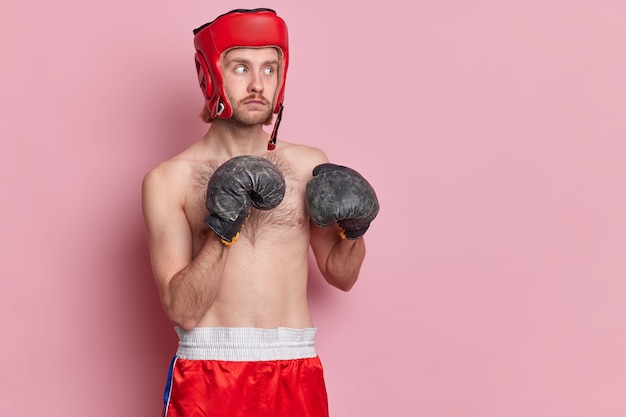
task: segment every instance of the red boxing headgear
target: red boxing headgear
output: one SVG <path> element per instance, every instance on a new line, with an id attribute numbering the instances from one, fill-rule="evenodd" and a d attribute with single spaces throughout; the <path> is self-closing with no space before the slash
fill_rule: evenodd
<path id="1" fill-rule="evenodd" d="M 287 26 L 274 10 L 263 8 L 258 9 L 237 9 L 221 15 L 214 20 L 194 30 L 194 44 L 196 51 L 195 58 L 200 86 L 206 99 L 206 104 L 212 118 L 230 118 L 232 114 L 232 108 L 224 89 L 222 69 L 222 57 L 229 49 L 237 47 L 250 47 L 254 48 L 269 47 L 276 47 L 282 57 L 282 63 L 279 67 L 279 83 L 274 100 L 274 113 L 278 113 L 282 106 L 285 83 L 289 59 Z"/>

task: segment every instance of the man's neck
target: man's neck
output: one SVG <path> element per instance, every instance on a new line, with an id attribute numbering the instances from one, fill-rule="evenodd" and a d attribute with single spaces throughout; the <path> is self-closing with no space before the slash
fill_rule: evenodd
<path id="1" fill-rule="evenodd" d="M 225 157 L 231 157 L 239 155 L 259 155 L 267 150 L 267 143 L 269 139 L 269 134 L 263 129 L 263 125 L 255 125 L 247 126 L 230 120 L 218 119 L 213 121 L 207 133 L 203 139 L 212 150 L 212 151 Z"/>

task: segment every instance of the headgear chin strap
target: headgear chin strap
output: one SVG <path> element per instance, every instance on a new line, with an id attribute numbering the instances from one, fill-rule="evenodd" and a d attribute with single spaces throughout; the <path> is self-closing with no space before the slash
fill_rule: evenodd
<path id="1" fill-rule="evenodd" d="M 257 9 L 236 9 L 219 16 L 214 20 L 194 30 L 194 39 L 196 68 L 201 89 L 206 100 L 206 105 L 212 119 L 232 117 L 232 108 L 225 92 L 222 69 L 222 57 L 229 49 L 237 47 L 250 47 L 254 48 L 269 47 L 276 47 L 283 60 L 279 65 L 278 76 L 279 82 L 275 96 L 273 113 L 278 114 L 268 147 L 271 151 L 275 146 L 276 136 L 282 113 L 285 83 L 289 60 L 288 39 L 287 26 L 274 10 L 265 8 Z"/>

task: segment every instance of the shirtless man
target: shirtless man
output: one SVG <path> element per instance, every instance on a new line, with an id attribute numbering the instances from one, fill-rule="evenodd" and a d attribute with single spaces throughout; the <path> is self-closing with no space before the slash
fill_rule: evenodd
<path id="1" fill-rule="evenodd" d="M 200 416 L 328 416 L 328 405 L 321 364 L 314 347 L 315 330 L 307 302 L 307 285 L 309 246 L 313 250 L 320 272 L 331 285 L 348 292 L 357 280 L 365 254 L 364 234 L 379 210 L 375 194 L 365 179 L 349 168 L 330 164 L 323 150 L 275 139 L 277 125 L 271 137 L 263 128 L 278 113 L 276 124 L 280 121 L 288 59 L 287 29 L 283 20 L 270 9 L 234 10 L 193 31 L 199 82 L 206 100 L 202 118 L 211 124 L 206 134 L 183 152 L 146 173 L 143 185 L 143 208 L 154 275 L 165 311 L 176 326 L 180 344 L 169 371 L 163 415 L 167 417 Z"/>

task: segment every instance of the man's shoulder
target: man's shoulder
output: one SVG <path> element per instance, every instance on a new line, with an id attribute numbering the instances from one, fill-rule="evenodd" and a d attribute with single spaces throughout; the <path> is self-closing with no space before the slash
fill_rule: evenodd
<path id="1" fill-rule="evenodd" d="M 187 161 L 177 157 L 175 157 L 168 160 L 161 162 L 149 170 L 145 175 L 144 180 L 152 181 L 161 180 L 165 180 L 169 178 L 174 178 L 184 174 L 189 171 L 191 164 Z"/>
<path id="2" fill-rule="evenodd" d="M 327 159 L 325 152 L 320 148 L 309 145 L 296 143 L 286 142 L 282 141 L 281 145 L 283 145 L 284 152 L 293 158 L 300 159 L 306 159 L 312 162 L 318 161 L 322 161 Z"/>
<path id="3" fill-rule="evenodd" d="M 160 163 L 148 170 L 143 179 L 143 188 L 153 188 L 163 190 L 169 189 L 172 191 L 185 188 L 186 185 L 190 183 L 192 179 L 198 176 L 198 167 L 202 165 L 200 161 L 197 161 L 183 154 L 180 154 L 173 157 Z"/>

